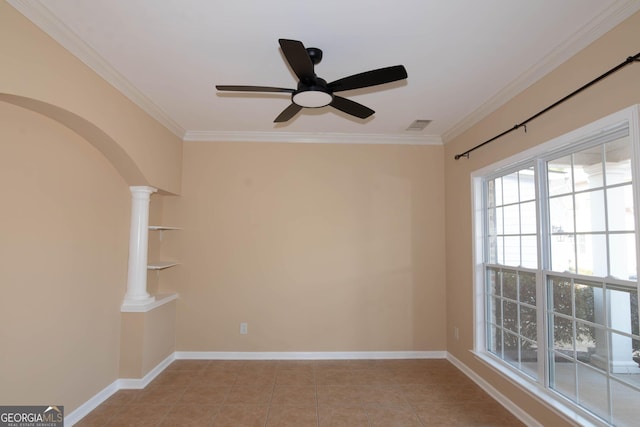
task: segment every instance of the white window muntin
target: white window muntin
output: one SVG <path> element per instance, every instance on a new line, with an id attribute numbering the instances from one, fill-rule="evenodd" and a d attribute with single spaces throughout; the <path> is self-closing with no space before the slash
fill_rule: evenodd
<path id="1" fill-rule="evenodd" d="M 484 204 L 486 197 L 484 180 L 504 174 L 509 170 L 514 170 L 531 159 L 537 159 L 537 174 L 539 181 L 546 175 L 539 166 L 547 158 L 556 157 L 564 151 L 568 153 L 576 151 L 581 146 L 596 145 L 621 127 L 628 127 L 628 131 L 632 136 L 632 169 L 634 188 L 634 207 L 638 207 L 640 153 L 638 149 L 638 106 L 634 106 L 604 118 L 584 127 L 475 172 L 471 176 L 473 215 L 473 228 L 474 286 L 476 298 L 474 305 L 474 317 L 476 321 L 474 332 L 474 350 L 480 359 L 509 376 L 518 384 L 544 400 L 554 409 L 573 420 L 581 420 L 601 424 L 590 413 L 567 403 L 566 399 L 551 392 L 548 387 L 548 372 L 541 376 L 531 387 L 526 385 L 532 379 L 521 378 L 514 368 L 507 364 L 501 365 L 497 358 L 487 352 L 487 299 L 485 294 L 486 250 L 484 239 L 487 235 L 486 222 L 483 218 L 486 211 Z M 541 207 L 546 203 L 545 185 L 540 185 L 538 195 L 545 203 L 539 203 L 540 209 L 538 234 L 539 238 L 539 253 L 548 254 L 548 238 L 543 238 L 549 228 L 546 222 L 546 208 Z M 558 273 L 547 270 L 548 262 L 546 258 L 539 256 L 540 281 L 547 281 L 547 274 L 558 275 Z M 547 309 L 546 296 L 542 295 L 538 300 L 540 321 L 539 325 L 543 325 L 548 314 Z M 605 278 L 613 285 L 637 288 L 637 282 L 612 278 Z M 640 215 L 635 215 L 635 232 L 640 232 Z M 640 258 L 640 251 L 636 249 L 636 258 Z M 636 247 L 640 239 L 636 236 Z M 592 282 L 595 277 L 587 276 Z M 544 324 L 545 334 L 547 328 Z"/>

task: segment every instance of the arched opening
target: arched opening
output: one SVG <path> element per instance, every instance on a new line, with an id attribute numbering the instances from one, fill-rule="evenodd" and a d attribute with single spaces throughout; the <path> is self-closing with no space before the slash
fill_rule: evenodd
<path id="1" fill-rule="evenodd" d="M 58 122 L 72 130 L 82 137 L 104 155 L 107 159 L 129 185 L 148 185 L 148 181 L 134 161 L 117 142 L 102 130 L 87 120 L 69 111 L 48 103 L 25 97 L 3 93 L 0 93 L 0 101 L 10 103 L 44 115 Z"/>

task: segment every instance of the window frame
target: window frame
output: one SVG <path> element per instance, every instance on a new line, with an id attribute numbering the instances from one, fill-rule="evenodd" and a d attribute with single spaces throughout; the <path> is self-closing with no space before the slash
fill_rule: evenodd
<path id="1" fill-rule="evenodd" d="M 548 327 L 548 301 L 544 286 L 536 286 L 538 341 L 543 344 L 538 349 L 539 360 L 538 379 L 533 379 L 490 352 L 487 345 L 489 315 L 485 283 L 487 265 L 485 243 L 488 231 L 485 219 L 487 194 L 485 180 L 508 174 L 533 165 L 536 172 L 536 212 L 540 226 L 537 231 L 538 263 L 536 281 L 540 283 L 556 273 L 550 270 L 548 255 L 550 251 L 549 245 L 550 239 L 543 238 L 543 232 L 548 229 L 548 194 L 544 184 L 545 162 L 565 152 L 571 153 L 588 144 L 590 140 L 600 139 L 606 132 L 627 123 L 632 147 L 632 175 L 634 204 L 636 212 L 640 212 L 640 105 L 635 105 L 617 112 L 553 139 L 471 173 L 473 285 L 474 293 L 473 309 L 474 327 L 472 352 L 476 358 L 501 374 L 545 404 L 568 421 L 586 425 L 608 425 L 595 415 L 554 391 L 550 387 L 549 374 L 550 366 L 548 358 L 549 342 L 547 333 Z M 636 246 L 636 265 L 640 270 L 640 215 L 635 214 Z M 521 267 L 502 266 L 508 269 L 517 270 Z M 640 290 L 636 280 L 636 289 Z"/>

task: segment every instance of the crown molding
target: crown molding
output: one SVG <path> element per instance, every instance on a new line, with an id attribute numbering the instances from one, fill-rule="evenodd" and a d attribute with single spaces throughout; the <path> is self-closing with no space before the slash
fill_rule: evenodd
<path id="1" fill-rule="evenodd" d="M 84 41 L 74 32 L 57 18 L 41 1 L 31 0 L 7 0 L 7 2 L 57 42 L 100 76 L 157 121 L 178 137 L 183 138 L 185 130 L 157 105 L 140 91 L 129 81 L 96 52 L 91 46 Z"/>
<path id="2" fill-rule="evenodd" d="M 94 71 L 105 80 L 174 134 L 186 141 L 208 141 L 213 142 L 224 141 L 314 143 L 371 144 L 435 145 L 442 145 L 442 139 L 438 136 L 406 135 L 355 134 L 321 133 L 259 132 L 186 131 L 165 112 L 150 99 L 141 92 L 129 81 L 103 58 L 87 43 L 54 15 L 40 0 L 6 0 L 12 6 L 61 45 Z"/>
<path id="3" fill-rule="evenodd" d="M 187 131 L 183 137 L 183 141 L 222 142 L 274 142 L 297 143 L 322 143 L 345 144 L 382 144 L 405 145 L 442 145 L 442 140 L 439 136 L 429 135 L 380 134 L 359 134 L 292 132 L 255 132 L 233 131 Z"/>
<path id="4" fill-rule="evenodd" d="M 553 50 L 541 60 L 514 80 L 474 111 L 452 127 L 442 135 L 442 139 L 445 144 L 458 136 L 486 117 L 527 88 L 573 56 L 640 9 L 640 0 L 618 0 L 613 4 Z"/>
<path id="5" fill-rule="evenodd" d="M 166 128 L 185 141 L 236 141 L 330 143 L 375 144 L 440 145 L 455 138 L 489 115 L 525 89 L 550 72 L 579 51 L 640 9 L 640 2 L 636 0 L 617 0 L 606 10 L 551 52 L 544 58 L 447 131 L 442 136 L 358 134 L 268 132 L 239 132 L 187 131 L 151 100 L 147 97 L 97 53 L 94 49 L 57 18 L 40 0 L 5 0 L 12 6 L 56 41 Z"/>

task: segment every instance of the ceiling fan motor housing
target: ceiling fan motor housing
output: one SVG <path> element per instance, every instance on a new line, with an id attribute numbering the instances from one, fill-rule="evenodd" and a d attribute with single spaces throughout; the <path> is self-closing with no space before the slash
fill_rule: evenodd
<path id="1" fill-rule="evenodd" d="M 309 108 L 320 108 L 329 105 L 333 100 L 333 93 L 327 88 L 327 83 L 323 78 L 315 77 L 314 81 L 308 83 L 300 81 L 298 84 L 297 90 L 292 94 L 292 102 L 302 107 Z"/>
<path id="2" fill-rule="evenodd" d="M 317 65 L 322 60 L 323 54 L 322 50 L 318 48 L 312 47 L 307 47 L 306 50 L 313 64 L 313 65 Z"/>

